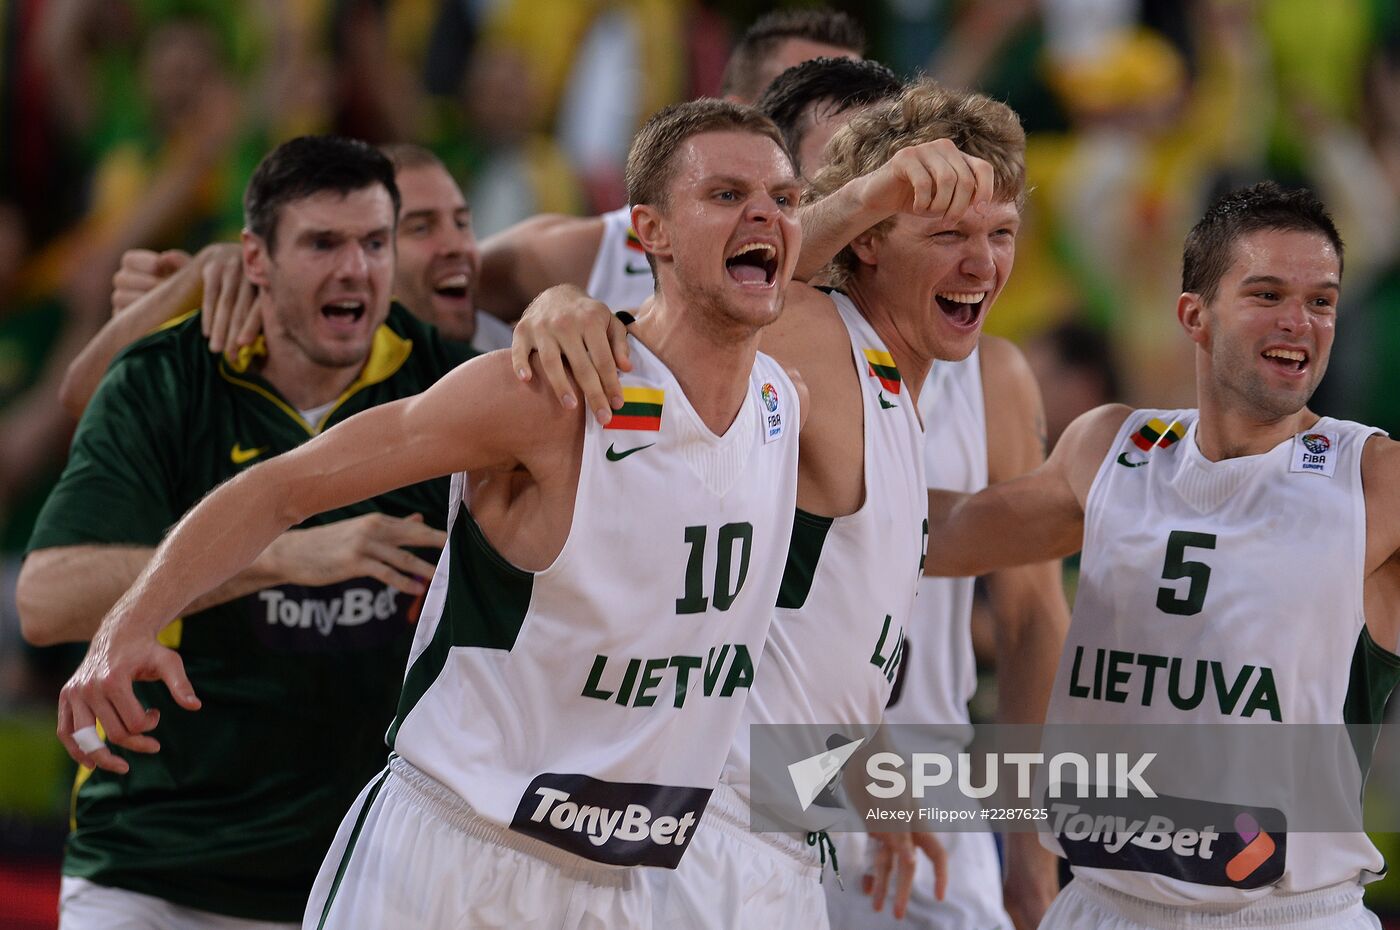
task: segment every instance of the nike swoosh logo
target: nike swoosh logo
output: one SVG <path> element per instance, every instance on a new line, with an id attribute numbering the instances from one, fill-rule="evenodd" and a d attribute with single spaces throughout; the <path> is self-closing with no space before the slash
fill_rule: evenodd
<path id="1" fill-rule="evenodd" d="M 649 274 L 651 270 L 648 264 L 639 268 L 635 267 L 629 262 L 624 265 L 625 271 L 629 275 Z"/>
<path id="2" fill-rule="evenodd" d="M 265 451 L 267 447 L 243 450 L 240 444 L 236 443 L 232 449 L 230 455 L 231 460 L 234 464 L 239 465 L 243 464 L 257 457 Z"/>
<path id="3" fill-rule="evenodd" d="M 1147 460 L 1140 461 L 1136 462 L 1132 461 L 1127 458 L 1127 453 L 1121 453 L 1117 460 L 1117 464 L 1130 468 L 1140 467 L 1147 464 Z"/>
<path id="4" fill-rule="evenodd" d="M 886 399 L 882 392 L 879 392 L 878 397 L 881 409 L 895 409 L 898 405 L 888 401 Z"/>
<path id="5" fill-rule="evenodd" d="M 610 461 L 619 461 L 636 452 L 649 448 L 656 444 L 654 443 L 644 445 L 625 450 L 617 453 L 611 443 L 604 456 Z"/>

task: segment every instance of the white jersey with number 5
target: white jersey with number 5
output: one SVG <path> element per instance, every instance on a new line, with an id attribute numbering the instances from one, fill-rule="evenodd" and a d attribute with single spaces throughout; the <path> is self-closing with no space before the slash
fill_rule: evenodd
<path id="1" fill-rule="evenodd" d="M 1363 446 L 1378 429 L 1327 417 L 1262 454 L 1212 462 L 1197 448 L 1197 410 L 1141 410 L 1127 416 L 1097 474 L 1086 500 L 1081 580 L 1046 722 L 1053 724 L 1115 724 L 1133 728 L 1161 752 L 1150 785 L 1162 798 L 1188 798 L 1211 829 L 1145 832 L 1134 841 L 1063 819 L 1058 845 L 1080 875 L 1129 895 L 1171 906 L 1238 904 L 1271 894 L 1306 892 L 1374 877 L 1385 868 L 1380 855 L 1362 833 L 1320 833 L 1286 829 L 1323 789 L 1296 770 L 1269 764 L 1258 753 L 1276 744 L 1294 752 L 1293 731 L 1256 729 L 1284 724 L 1375 723 L 1400 670 L 1400 659 L 1371 641 L 1362 616 L 1366 529 L 1361 463 Z M 1362 767 L 1339 726 L 1340 747 L 1326 765 L 1359 791 Z M 1284 814 L 1285 829 L 1264 829 L 1265 815 Z M 1156 730 L 1144 724 L 1232 725 Z M 1268 731 L 1278 738 L 1242 748 Z M 1180 751 L 1187 740 L 1199 752 Z"/>
<path id="2" fill-rule="evenodd" d="M 722 437 L 708 430 L 663 362 L 633 337 L 633 371 L 621 376 L 625 403 L 606 428 L 587 417 L 572 525 L 562 551 L 547 569 L 528 573 L 505 562 L 473 519 L 462 475 L 454 478 L 448 537 L 422 611 L 390 745 L 395 752 L 464 799 L 480 816 L 598 863 L 676 867 L 717 782 L 749 691 L 778 593 L 795 510 L 799 407 L 796 391 L 780 365 L 758 354 L 740 412 Z"/>

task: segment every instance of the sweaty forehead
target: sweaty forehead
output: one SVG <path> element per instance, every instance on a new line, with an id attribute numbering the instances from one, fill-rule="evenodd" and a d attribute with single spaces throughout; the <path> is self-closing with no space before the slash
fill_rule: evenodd
<path id="1" fill-rule="evenodd" d="M 342 194 L 335 191 L 323 191 L 289 202 L 282 207 L 279 218 L 279 238 L 312 229 L 329 231 L 351 235 L 361 235 L 382 228 L 392 226 L 394 221 L 393 204 L 387 190 L 377 184 Z"/>
<path id="2" fill-rule="evenodd" d="M 417 212 L 442 210 L 453 211 L 466 207 L 465 198 L 452 176 L 443 168 L 436 165 L 425 165 L 401 170 L 396 177 L 402 202 L 402 213 L 407 214 Z"/>
<path id="3" fill-rule="evenodd" d="M 734 131 L 700 133 L 687 139 L 676 152 L 675 177 L 678 182 L 693 184 L 703 182 L 706 178 L 719 176 L 732 177 L 764 185 L 795 180 L 792 164 L 783 149 L 773 140 L 757 133 Z"/>
<path id="4" fill-rule="evenodd" d="M 1318 231 L 1267 229 L 1244 234 L 1235 242 L 1228 276 L 1238 278 L 1269 276 L 1285 281 L 1317 283 L 1330 279 L 1335 281 L 1340 275 L 1340 264 L 1335 248 L 1329 239 Z"/>

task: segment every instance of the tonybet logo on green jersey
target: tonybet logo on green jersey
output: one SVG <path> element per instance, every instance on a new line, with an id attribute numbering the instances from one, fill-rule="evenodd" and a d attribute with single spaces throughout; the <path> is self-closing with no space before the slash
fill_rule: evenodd
<path id="1" fill-rule="evenodd" d="M 247 599 L 252 606 L 253 622 L 260 639 L 271 647 L 296 651 L 337 651 L 376 647 L 391 640 L 410 621 L 408 608 L 413 600 L 400 597 L 400 592 L 368 579 L 358 579 L 350 582 L 323 587 L 281 586 L 258 591 Z"/>
<path id="2" fill-rule="evenodd" d="M 303 598 L 297 599 L 288 598 L 278 589 L 269 589 L 258 592 L 257 596 L 266 608 L 265 618 L 268 624 L 280 624 L 287 627 L 314 628 L 323 636 L 328 636 L 336 626 L 358 626 L 373 619 L 386 620 L 395 615 L 398 591 L 390 588 L 383 588 L 377 591 L 369 588 L 358 587 L 345 590 L 341 596 L 324 599 Z"/>

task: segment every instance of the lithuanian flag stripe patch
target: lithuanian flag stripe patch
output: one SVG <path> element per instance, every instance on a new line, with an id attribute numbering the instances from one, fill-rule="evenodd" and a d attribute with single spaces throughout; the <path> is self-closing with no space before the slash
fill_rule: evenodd
<path id="1" fill-rule="evenodd" d="M 645 251 L 635 231 L 629 226 L 626 239 L 626 248 L 642 253 Z"/>
<path id="2" fill-rule="evenodd" d="M 900 393 L 901 378 L 891 355 L 887 352 L 867 348 L 862 351 L 867 361 L 869 373 L 879 381 L 883 388 L 893 394 Z"/>
<path id="3" fill-rule="evenodd" d="M 1132 442 L 1143 451 L 1149 451 L 1154 447 L 1165 448 L 1180 440 L 1184 435 L 1185 429 L 1178 421 L 1174 421 L 1169 425 L 1165 424 L 1159 419 L 1153 418 L 1136 434 L 1132 438 Z"/>
<path id="4" fill-rule="evenodd" d="M 640 387 L 623 387 L 624 405 L 614 413 L 606 428 L 613 429 L 652 431 L 659 431 L 661 423 L 664 399 L 664 390 L 660 389 Z"/>

